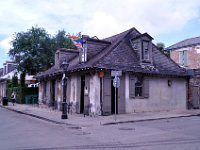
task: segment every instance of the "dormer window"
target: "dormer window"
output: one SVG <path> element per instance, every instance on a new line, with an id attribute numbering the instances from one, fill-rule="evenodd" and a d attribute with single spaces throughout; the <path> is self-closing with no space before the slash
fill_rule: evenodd
<path id="1" fill-rule="evenodd" d="M 151 60 L 150 59 L 150 53 L 149 42 L 147 41 L 142 41 L 142 60 L 147 61 Z"/>
<path id="2" fill-rule="evenodd" d="M 143 33 L 145 34 L 142 34 L 132 39 L 131 40 L 132 47 L 135 52 L 136 52 L 141 63 L 141 64 L 146 63 L 144 64 L 148 63 L 148 64 L 152 63 L 152 40 L 153 38 L 149 35 L 147 33 Z"/>

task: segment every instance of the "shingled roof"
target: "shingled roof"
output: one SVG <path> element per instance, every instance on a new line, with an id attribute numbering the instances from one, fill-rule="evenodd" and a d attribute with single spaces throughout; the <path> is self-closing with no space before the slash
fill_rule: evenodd
<path id="1" fill-rule="evenodd" d="M 134 28 L 128 30 L 121 33 L 108 38 L 102 40 L 92 39 L 88 39 L 87 46 L 87 51 L 89 56 L 86 63 L 79 63 L 79 58 L 78 53 L 75 58 L 70 61 L 69 64 L 68 71 L 71 72 L 94 69 L 120 70 L 127 72 L 127 71 L 140 73 L 144 73 L 162 75 L 184 76 L 188 76 L 186 70 L 182 68 L 169 58 L 162 53 L 154 44 L 152 54 L 153 64 L 149 65 L 142 65 L 136 53 L 133 49 L 130 40 L 141 36 L 141 33 Z M 38 78 L 44 77 L 48 75 L 57 74 L 61 73 L 62 70 L 54 66 L 48 70 L 37 75 Z"/>
<path id="2" fill-rule="evenodd" d="M 195 37 L 193 38 L 186 39 L 182 41 L 181 41 L 166 48 L 165 50 L 173 50 L 187 47 L 199 45 L 200 43 L 200 37 Z"/>

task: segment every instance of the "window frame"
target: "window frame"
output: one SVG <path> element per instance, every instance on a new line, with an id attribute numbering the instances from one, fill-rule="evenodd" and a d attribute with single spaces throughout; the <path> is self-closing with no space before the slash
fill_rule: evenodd
<path id="1" fill-rule="evenodd" d="M 141 58 L 143 62 L 150 62 L 150 44 L 151 42 L 147 40 L 141 40 Z M 147 52 L 144 47 L 146 46 L 144 46 L 145 42 L 147 45 Z M 145 53 L 148 52 L 148 54 Z M 146 58 L 147 55 L 148 58 Z"/>
<path id="2" fill-rule="evenodd" d="M 144 83 L 143 79 L 144 81 L 143 77 L 139 77 L 141 78 L 136 78 L 135 85 L 135 89 L 134 88 L 135 92 L 135 97 L 143 97 L 143 91 L 144 85 L 143 81 Z M 140 89 L 141 90 L 136 90 L 136 88 Z M 139 83 L 139 85 L 136 85 L 137 84 Z M 139 93 L 136 92 L 139 91 Z"/>
<path id="3" fill-rule="evenodd" d="M 188 50 L 183 50 L 179 51 L 179 64 L 182 66 L 188 66 Z"/>
<path id="4" fill-rule="evenodd" d="M 130 73 L 129 78 L 129 98 L 132 99 L 143 99 L 147 98 L 148 99 L 150 94 L 149 93 L 149 78 L 145 76 L 142 75 L 137 77 L 138 76 L 131 75 Z M 142 94 L 137 96 L 136 89 L 137 88 L 140 87 L 143 89 L 141 90 Z M 139 85 L 136 85 L 138 79 L 142 82 L 141 85 L 137 86 Z"/>

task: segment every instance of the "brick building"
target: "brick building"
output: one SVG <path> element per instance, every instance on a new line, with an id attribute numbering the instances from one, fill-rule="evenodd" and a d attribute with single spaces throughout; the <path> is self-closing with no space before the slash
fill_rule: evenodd
<path id="1" fill-rule="evenodd" d="M 189 99 L 192 104 L 192 107 L 195 108 L 199 108 L 200 106 L 200 83 L 200 37 L 196 37 L 192 38 L 189 38 L 174 44 L 166 48 L 166 50 L 170 51 L 170 56 L 172 60 L 173 60 L 182 67 L 188 69 L 193 74 L 193 78 L 190 79 Z"/>

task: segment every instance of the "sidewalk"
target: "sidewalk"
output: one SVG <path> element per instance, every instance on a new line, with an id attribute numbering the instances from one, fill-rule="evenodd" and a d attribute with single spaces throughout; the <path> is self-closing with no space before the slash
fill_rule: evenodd
<path id="1" fill-rule="evenodd" d="M 0 107 L 2 107 L 16 112 L 34 117 L 51 122 L 58 124 L 63 124 L 70 125 L 78 127 L 88 127 L 93 126 L 108 125 L 122 123 L 136 122 L 143 121 L 154 120 L 172 118 L 185 117 L 196 116 L 200 116 L 200 110 L 198 109 L 194 110 L 176 111 L 153 112 L 138 113 L 126 114 L 121 114 L 116 116 L 116 120 L 115 122 L 115 117 L 114 115 L 108 116 L 97 116 L 93 117 L 89 116 L 85 116 L 85 118 L 83 114 L 68 114 L 68 119 L 62 120 L 61 117 L 62 112 L 57 110 L 53 110 L 49 108 L 43 108 L 36 106 L 32 105 L 16 104 L 13 106 L 10 102 L 8 106 L 3 106 L 0 103 Z"/>

